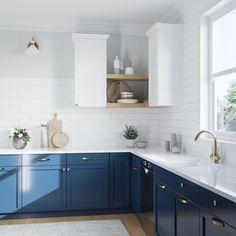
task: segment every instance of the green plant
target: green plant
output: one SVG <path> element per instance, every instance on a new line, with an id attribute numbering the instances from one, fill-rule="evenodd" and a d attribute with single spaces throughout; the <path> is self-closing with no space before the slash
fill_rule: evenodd
<path id="1" fill-rule="evenodd" d="M 139 135 L 138 132 L 137 128 L 133 126 L 127 126 L 126 124 L 126 130 L 125 128 L 123 136 L 127 139 L 136 139 L 138 136 Z"/>
<path id="2" fill-rule="evenodd" d="M 229 125 L 229 123 L 233 123 L 232 122 L 236 124 L 236 81 L 232 81 L 234 82 L 231 82 L 230 86 L 225 97 L 226 103 L 224 109 L 224 122 L 225 126 Z"/>
<path id="3" fill-rule="evenodd" d="M 14 128 L 10 130 L 9 133 L 9 138 L 16 139 L 20 139 L 26 143 L 30 141 L 31 138 L 28 133 L 26 129 L 24 128 Z"/>

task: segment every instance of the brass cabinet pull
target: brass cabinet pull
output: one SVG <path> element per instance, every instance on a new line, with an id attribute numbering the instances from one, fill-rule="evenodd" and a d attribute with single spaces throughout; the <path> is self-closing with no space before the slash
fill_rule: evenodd
<path id="1" fill-rule="evenodd" d="M 68 173 L 71 169 L 72 168 L 67 168 L 66 170 Z"/>
<path id="2" fill-rule="evenodd" d="M 223 222 L 218 219 L 214 218 L 212 218 L 212 224 L 220 228 L 224 228 L 225 226 Z"/>
<path id="3" fill-rule="evenodd" d="M 179 200 L 180 200 L 180 202 L 184 204 L 188 204 L 188 200 L 184 198 L 181 197 Z"/>
<path id="4" fill-rule="evenodd" d="M 165 185 L 161 184 L 159 184 L 159 186 L 161 189 L 165 189 L 167 187 Z"/>
<path id="5" fill-rule="evenodd" d="M 180 184 L 181 188 L 187 187 L 186 186 L 186 184 L 182 182 Z"/>
<path id="6" fill-rule="evenodd" d="M 49 161 L 51 159 L 49 158 L 39 158 L 39 161 L 44 162 L 45 161 Z"/>
<path id="7" fill-rule="evenodd" d="M 3 171 L 5 168 L 4 167 L 0 167 L 0 171 Z"/>
<path id="8" fill-rule="evenodd" d="M 89 157 L 83 157 L 81 158 L 84 162 L 85 161 L 93 160 L 93 158 Z"/>
<path id="9" fill-rule="evenodd" d="M 65 172 L 66 172 L 67 168 L 62 168 L 62 171 Z"/>
<path id="10" fill-rule="evenodd" d="M 221 205 L 221 202 L 216 200 L 213 200 L 213 206 L 215 207 Z"/>

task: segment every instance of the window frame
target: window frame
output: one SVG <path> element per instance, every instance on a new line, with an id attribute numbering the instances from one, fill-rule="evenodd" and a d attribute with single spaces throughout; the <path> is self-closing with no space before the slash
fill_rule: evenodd
<path id="1" fill-rule="evenodd" d="M 234 73 L 236 73 L 236 66 L 232 68 L 215 73 L 213 73 L 213 23 L 217 20 L 231 12 L 231 11 L 236 10 L 236 2 L 232 2 L 221 8 L 208 16 L 208 23 L 207 21 L 208 27 L 208 80 L 208 98 L 209 104 L 208 102 L 209 109 L 208 120 L 209 128 L 214 132 L 221 138 L 219 139 L 223 139 L 227 141 L 232 141 L 232 138 L 236 139 L 236 132 L 230 131 L 218 131 L 216 126 L 217 124 L 217 117 L 215 116 L 216 108 L 216 103 L 214 85 L 213 85 L 215 80 L 220 77 L 224 75 L 228 75 Z"/>

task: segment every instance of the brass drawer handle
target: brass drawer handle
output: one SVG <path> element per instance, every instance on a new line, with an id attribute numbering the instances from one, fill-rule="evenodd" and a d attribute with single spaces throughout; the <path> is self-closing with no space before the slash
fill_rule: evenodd
<path id="1" fill-rule="evenodd" d="M 67 168 L 62 168 L 62 171 L 65 172 L 67 171 Z"/>
<path id="2" fill-rule="evenodd" d="M 220 228 L 224 228 L 225 226 L 223 222 L 215 218 L 212 218 L 212 224 Z"/>
<path id="3" fill-rule="evenodd" d="M 4 167 L 0 167 L 0 171 L 3 171 L 5 168 Z"/>
<path id="4" fill-rule="evenodd" d="M 161 189 L 165 189 L 167 187 L 165 185 L 161 184 L 159 184 L 159 186 Z"/>
<path id="5" fill-rule="evenodd" d="M 188 204 L 188 200 L 184 198 L 180 197 L 182 198 L 179 199 L 182 204 Z"/>
<path id="6" fill-rule="evenodd" d="M 43 162 L 48 161 L 51 159 L 49 158 L 39 158 L 39 161 Z"/>
<path id="7" fill-rule="evenodd" d="M 83 157 L 81 158 L 84 162 L 85 161 L 93 160 L 93 158 L 89 157 Z"/>
<path id="8" fill-rule="evenodd" d="M 181 189 L 182 188 L 186 187 L 186 184 L 182 182 L 180 184 Z"/>
<path id="9" fill-rule="evenodd" d="M 215 207 L 221 205 L 221 202 L 216 200 L 213 200 L 213 206 Z"/>

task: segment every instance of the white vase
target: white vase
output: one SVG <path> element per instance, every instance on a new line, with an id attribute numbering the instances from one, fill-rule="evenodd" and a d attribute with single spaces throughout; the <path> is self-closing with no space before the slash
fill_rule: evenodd
<path id="1" fill-rule="evenodd" d="M 127 141 L 127 148 L 134 148 L 135 146 L 135 139 L 126 139 Z"/>

